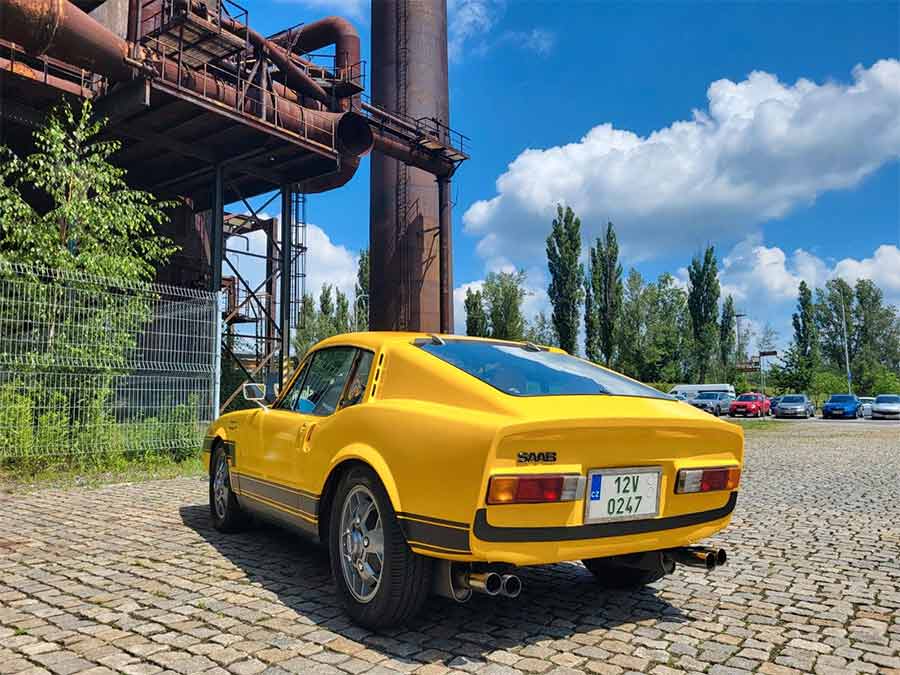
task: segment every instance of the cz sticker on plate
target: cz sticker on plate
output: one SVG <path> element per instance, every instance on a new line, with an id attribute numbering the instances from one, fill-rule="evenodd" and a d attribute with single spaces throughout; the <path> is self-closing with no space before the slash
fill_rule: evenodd
<path id="1" fill-rule="evenodd" d="M 641 468 L 607 469 L 596 470 L 588 472 L 588 499 L 586 500 L 585 523 L 620 520 L 634 520 L 656 517 L 659 512 L 659 495 L 661 468 L 657 467 Z"/>

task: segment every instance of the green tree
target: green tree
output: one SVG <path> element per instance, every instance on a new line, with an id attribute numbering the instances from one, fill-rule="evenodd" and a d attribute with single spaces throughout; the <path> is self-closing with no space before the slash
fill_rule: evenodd
<path id="1" fill-rule="evenodd" d="M 90 101 L 85 101 L 78 112 L 65 102 L 56 108 L 34 135 L 35 152 L 23 159 L 6 147 L 0 148 L 0 258 L 15 262 L 36 264 L 60 270 L 78 270 L 117 280 L 151 281 L 155 275 L 156 267 L 165 262 L 176 249 L 169 240 L 156 234 L 156 227 L 166 219 L 165 210 L 176 203 L 158 201 L 150 193 L 130 188 L 125 181 L 125 171 L 113 165 L 109 160 L 121 147 L 119 142 L 100 138 L 106 122 L 94 119 Z"/>
<path id="2" fill-rule="evenodd" d="M 734 376 L 735 334 L 735 329 L 736 313 L 732 296 L 728 295 L 723 304 L 719 329 L 719 348 L 720 366 L 724 381 L 731 381 Z"/>
<path id="3" fill-rule="evenodd" d="M 708 245 L 702 258 L 694 256 L 688 269 L 690 279 L 688 297 L 688 305 L 690 313 L 695 349 L 696 382 L 701 383 L 706 381 L 712 355 L 715 350 L 717 334 L 718 303 L 720 291 L 714 247 Z"/>
<path id="4" fill-rule="evenodd" d="M 847 282 L 839 278 L 828 280 L 824 289 L 816 289 L 815 326 L 818 334 L 820 351 L 826 366 L 839 371 L 845 370 L 846 366 L 844 347 L 844 332 L 846 328 L 847 344 L 851 365 L 855 354 L 856 341 L 854 331 L 853 315 L 855 307 L 853 290 Z"/>
<path id="5" fill-rule="evenodd" d="M 370 258 L 368 249 L 364 249 L 360 251 L 355 289 L 355 302 L 353 313 L 355 320 L 354 330 L 368 330 L 368 317 L 370 278 Z"/>
<path id="6" fill-rule="evenodd" d="M 487 337 L 489 333 L 488 319 L 484 307 L 484 301 L 481 291 L 467 288 L 465 300 L 466 324 L 466 334 L 470 336 L 481 337 Z"/>
<path id="7" fill-rule="evenodd" d="M 676 283 L 672 274 L 664 273 L 658 278 L 657 282 L 646 288 L 647 334 L 645 361 L 646 371 L 644 377 L 645 381 L 674 383 L 686 381 L 688 375 L 691 354 L 690 325 L 686 293 Z"/>
<path id="8" fill-rule="evenodd" d="M 520 340 L 524 338 L 525 322 L 522 312 L 522 305 L 525 295 L 524 285 L 525 281 L 525 273 L 521 270 L 517 272 L 493 272 L 488 274 L 483 287 L 483 295 L 487 314 L 490 324 L 490 336 L 499 339 Z"/>
<path id="9" fill-rule="evenodd" d="M 647 311 L 643 278 L 636 269 L 631 268 L 625 282 L 621 314 L 621 318 L 617 325 L 618 333 L 616 340 L 618 347 L 618 352 L 616 360 L 617 368 L 623 373 L 635 378 L 640 379 L 646 375 L 644 364 L 644 352 L 645 322 Z"/>
<path id="10" fill-rule="evenodd" d="M 894 307 L 885 304 L 883 293 L 870 279 L 859 279 L 854 287 L 855 301 L 852 320 L 854 340 L 853 351 L 854 357 L 851 362 L 854 379 L 854 391 L 863 394 L 876 394 L 876 380 L 881 377 L 884 371 L 900 372 L 900 320 Z"/>
<path id="11" fill-rule="evenodd" d="M 319 332 L 325 337 L 336 334 L 337 330 L 335 324 L 335 307 L 332 293 L 334 287 L 330 284 L 323 283 L 319 297 L 319 314 L 318 318 L 320 323 Z"/>
<path id="12" fill-rule="evenodd" d="M 819 366 L 819 349 L 814 317 L 815 312 L 811 290 L 805 281 L 801 281 L 798 290 L 797 311 L 792 314 L 793 338 L 782 359 L 783 365 L 777 370 L 779 387 L 787 391 L 808 392 L 812 385 L 813 376 Z"/>
<path id="13" fill-rule="evenodd" d="M 577 352 L 578 329 L 581 305 L 584 299 L 584 290 L 581 283 L 585 272 L 580 262 L 581 250 L 581 222 L 569 206 L 563 209 L 562 205 L 557 205 L 557 218 L 553 220 L 551 232 L 546 241 L 546 250 L 550 279 L 548 294 L 553 309 L 552 319 L 562 349 L 572 354 Z"/>
<path id="14" fill-rule="evenodd" d="M 604 239 L 598 238 L 595 245 L 590 252 L 590 276 L 598 320 L 598 342 L 601 360 L 608 366 L 613 362 L 616 346 L 616 326 L 620 315 L 623 295 L 622 268 L 618 261 L 619 249 L 613 224 L 609 221 Z"/>
<path id="15" fill-rule="evenodd" d="M 350 310 L 348 296 L 339 289 L 335 289 L 335 303 L 334 326 L 336 334 L 345 333 L 350 331 Z"/>
<path id="16" fill-rule="evenodd" d="M 585 299 L 584 324 L 585 328 L 585 350 L 586 358 L 591 361 L 596 362 L 600 361 L 599 344 L 599 318 L 593 295 L 593 289 L 590 277 L 584 279 Z"/>
<path id="17" fill-rule="evenodd" d="M 559 342 L 555 327 L 550 319 L 546 316 L 544 312 L 539 312 L 531 321 L 527 323 L 525 334 L 525 339 L 535 344 L 543 346 L 559 346 Z"/>

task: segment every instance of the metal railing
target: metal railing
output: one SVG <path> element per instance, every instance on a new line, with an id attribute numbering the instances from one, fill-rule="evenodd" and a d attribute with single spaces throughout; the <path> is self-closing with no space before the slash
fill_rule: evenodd
<path id="1" fill-rule="evenodd" d="M 199 448 L 206 425 L 217 415 L 220 351 L 219 294 L 168 286 L 114 281 L 75 271 L 50 270 L 0 261 L 0 438 L 0 464 L 13 465 L 17 462 L 90 461 L 98 457 L 125 457 L 167 451 L 181 458 Z"/>
<path id="2" fill-rule="evenodd" d="M 45 55 L 37 56 L 27 54 L 21 46 L 6 40 L 0 39 L 0 70 L 4 70 L 85 98 L 93 97 L 102 92 L 105 83 L 102 77 L 91 72 Z"/>

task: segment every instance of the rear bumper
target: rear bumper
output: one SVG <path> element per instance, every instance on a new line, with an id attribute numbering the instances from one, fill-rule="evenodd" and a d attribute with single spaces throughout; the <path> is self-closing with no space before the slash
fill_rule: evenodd
<path id="1" fill-rule="evenodd" d="M 874 411 L 870 414 L 872 419 L 893 419 L 900 420 L 900 412 L 878 412 Z"/>
<path id="2" fill-rule="evenodd" d="M 687 545 L 708 537 L 727 526 L 737 501 L 737 492 L 731 492 L 724 505 L 710 510 L 651 519 L 565 526 L 525 527 L 496 526 L 489 522 L 486 508 L 479 509 L 476 513 L 469 540 L 472 559 L 518 565 L 535 565 L 656 550 Z"/>

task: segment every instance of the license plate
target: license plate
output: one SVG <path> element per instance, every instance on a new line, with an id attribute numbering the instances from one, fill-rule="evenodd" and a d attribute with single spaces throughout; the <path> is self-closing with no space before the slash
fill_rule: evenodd
<path id="1" fill-rule="evenodd" d="M 586 502 L 585 523 L 619 520 L 634 520 L 656 517 L 659 512 L 659 495 L 661 470 L 658 466 L 649 468 L 633 468 L 593 470 L 588 473 L 588 498 Z"/>

